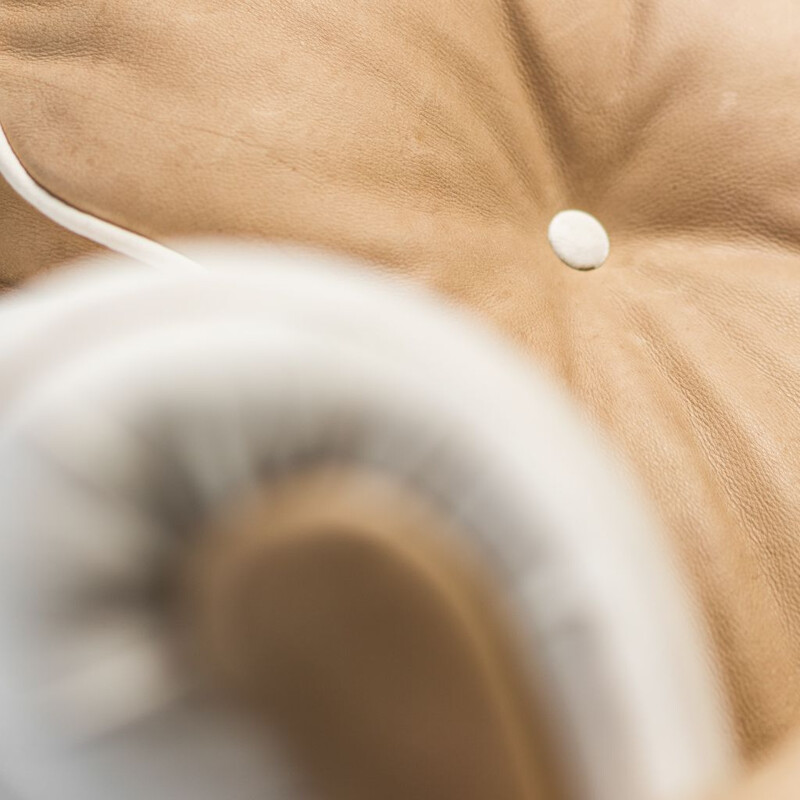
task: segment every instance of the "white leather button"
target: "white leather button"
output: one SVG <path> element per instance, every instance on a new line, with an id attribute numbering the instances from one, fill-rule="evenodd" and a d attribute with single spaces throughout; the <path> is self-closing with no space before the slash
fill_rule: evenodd
<path id="1" fill-rule="evenodd" d="M 609 238 L 604 228 L 596 218 L 585 212 L 578 210 L 567 210 L 559 213 L 552 219 L 548 229 L 548 238 L 553 249 L 560 259 L 570 267 L 581 270 L 590 270 L 601 266 L 609 255 L 610 245 Z"/>

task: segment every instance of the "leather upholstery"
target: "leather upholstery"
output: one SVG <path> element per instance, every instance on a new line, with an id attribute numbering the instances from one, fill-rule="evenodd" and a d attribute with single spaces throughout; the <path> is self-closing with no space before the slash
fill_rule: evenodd
<path id="1" fill-rule="evenodd" d="M 79 208 L 158 240 L 201 232 L 300 241 L 364 257 L 478 310 L 565 383 L 639 473 L 673 537 L 711 626 L 744 750 L 755 757 L 780 737 L 800 714 L 800 546 L 799 362 L 800 134 L 799 20 L 784 0 L 640 0 L 440 0 L 326 0 L 316 3 L 219 0 L 37 2 L 0 1 L 0 119 L 27 170 L 48 190 Z M 546 226 L 555 213 L 570 206 L 593 213 L 611 236 L 611 256 L 601 269 L 586 274 L 567 269 L 549 249 Z M 6 202 L 0 199 L 4 280 L 18 280 L 29 268 L 9 267 L 39 221 L 8 225 Z M 70 238 L 46 250 L 69 255 L 77 248 Z"/>
<path id="2" fill-rule="evenodd" d="M 7 289 L 34 274 L 63 264 L 75 258 L 101 251 L 99 247 L 88 241 L 65 230 L 52 222 L 19 198 L 0 177 L 0 291 Z"/>
<path id="3" fill-rule="evenodd" d="M 726 791 L 713 796 L 713 800 L 762 800 L 790 800 L 796 796 L 798 783 L 800 782 L 800 741 L 796 735 L 779 749 L 778 753 L 762 768 L 755 771 L 730 792 Z"/>

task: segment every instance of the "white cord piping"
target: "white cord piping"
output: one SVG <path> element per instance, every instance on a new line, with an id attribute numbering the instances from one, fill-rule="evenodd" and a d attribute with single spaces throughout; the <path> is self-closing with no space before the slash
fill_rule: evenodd
<path id="1" fill-rule="evenodd" d="M 30 176 L 12 148 L 3 128 L 0 123 L 0 174 L 19 196 L 55 223 L 68 230 L 118 253 L 154 267 L 165 268 L 198 269 L 196 262 L 169 248 L 140 235 L 105 221 L 71 206 L 53 195 L 41 186 Z"/>

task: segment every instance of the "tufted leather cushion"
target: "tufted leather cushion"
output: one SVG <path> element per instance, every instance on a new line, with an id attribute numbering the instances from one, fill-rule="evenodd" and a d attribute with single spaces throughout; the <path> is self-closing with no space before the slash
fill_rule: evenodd
<path id="1" fill-rule="evenodd" d="M 319 245 L 368 259 L 478 310 L 565 383 L 642 477 L 679 551 L 711 626 L 744 750 L 756 756 L 785 732 L 800 712 L 800 551 L 799 350 L 800 145 L 800 19 L 784 0 L 641 0 L 439 0 L 321 0 L 313 3 L 230 0 L 81 0 L 3 0 L 0 4 L 0 121 L 25 168 L 50 192 L 81 209 L 161 241 L 191 233 L 236 234 Z M 62 239 L 0 186 L 1 278 L 10 282 L 83 248 L 70 233 Z M 565 207 L 594 213 L 611 236 L 610 257 L 596 272 L 576 272 L 558 261 L 547 241 L 548 222 Z M 39 226 L 45 228 L 41 254 L 28 245 Z"/>

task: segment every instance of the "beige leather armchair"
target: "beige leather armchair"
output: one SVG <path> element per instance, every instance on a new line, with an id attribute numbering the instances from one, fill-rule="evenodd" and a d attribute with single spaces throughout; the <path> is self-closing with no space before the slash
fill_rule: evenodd
<path id="1" fill-rule="evenodd" d="M 642 618 L 669 625 L 664 607 L 681 607 L 673 634 L 683 699 L 708 691 L 685 736 L 709 774 L 674 785 L 707 792 L 743 781 L 731 797 L 784 800 L 800 789 L 800 756 L 778 756 L 800 719 L 800 410 L 800 272 L 800 63 L 800 13 L 784 0 L 632 0 L 393 0 L 249 1 L 0 0 L 0 278 L 8 290 L 2 386 L 10 399 L 29 373 L 55 383 L 60 359 L 129 330 L 146 332 L 169 320 L 213 316 L 217 297 L 231 318 L 287 313 L 285 325 L 347 343 L 349 318 L 381 320 L 351 272 L 306 271 L 272 254 L 223 254 L 195 243 L 206 236 L 298 245 L 326 253 L 299 261 L 347 257 L 396 282 L 374 290 L 389 309 L 403 286 L 423 288 L 481 321 L 465 322 L 419 298 L 399 301 L 394 328 L 379 335 L 371 356 L 422 370 L 422 331 L 430 327 L 430 358 L 460 352 L 443 376 L 505 417 L 483 417 L 477 400 L 454 435 L 472 443 L 513 422 L 528 449 L 550 429 L 557 461 L 559 502 L 596 510 L 597 530 L 641 530 L 677 567 L 640 567 Z M 601 797 L 618 784 L 595 773 L 576 789 L 568 748 L 545 698 L 582 654 L 565 659 L 557 677 L 518 677 L 520 609 L 493 609 L 509 579 L 492 570 L 457 520 L 366 474 L 322 480 L 313 470 L 261 499 L 248 496 L 222 520 L 192 519 L 199 527 L 236 531 L 221 552 L 203 547 L 187 561 L 192 643 L 225 689 L 286 731 L 303 769 L 340 797 Z M 263 699 L 272 653 L 296 647 L 291 632 L 309 625 L 301 659 L 333 664 L 358 643 L 375 669 L 352 670 L 354 685 L 371 686 L 377 717 L 397 724 L 379 736 L 377 718 L 338 728 L 344 712 L 284 665 Z M 340 543 L 264 562 L 266 597 L 237 595 L 242 565 L 261 564 L 259 531 L 326 528 L 367 531 L 369 544 L 331 572 Z M 391 650 L 438 653 L 399 696 L 411 714 L 394 718 L 383 708 Z M 25 290 L 26 280 L 84 256 L 108 257 L 115 250 L 130 260 L 37 288 Z M 388 542 L 411 542 L 410 563 L 437 565 L 448 602 L 421 590 L 416 568 L 400 572 Z M 368 595 L 411 637 L 389 646 L 352 609 Z M 664 797 L 675 755 L 642 778 L 618 783 L 620 797 Z M 566 488 L 570 466 L 596 452 L 585 423 L 601 431 L 609 449 L 572 495 Z M 415 729 L 439 732 L 389 766 L 402 718 Z M 304 617 L 300 584 L 315 590 L 347 619 Z M 71 430 L 59 452 L 80 452 L 91 421 L 71 427 L 63 413 L 51 431 Z M 235 636 L 238 604 L 301 611 L 258 617 Z M 451 677 L 457 702 L 443 709 L 415 686 L 441 685 Z M 103 409 L 107 391 L 84 395 L 67 378 L 63 404 L 77 415 L 85 395 Z M 447 419 L 448 398 L 418 402 L 418 420 Z M 549 383 L 559 384 L 575 405 L 563 423 L 558 414 Z M 327 319 L 323 294 L 342 284 L 341 317 Z M 625 464 L 634 484 L 602 482 L 611 462 Z M 2 474 L 23 474 L 26 456 L 11 447 Z M 385 569 L 384 596 L 357 577 Z M 309 644 L 338 625 L 356 638 Z M 639 555 L 608 557 L 626 574 L 637 569 Z M 161 433 L 178 430 L 181 406 L 175 400 Z M 58 798 L 53 785 L 31 782 L 31 797 Z M 465 730 L 481 732 L 442 752 L 436 747 Z M 608 757 L 608 774 L 626 775 L 629 762 Z M 249 286 L 258 260 L 273 277 Z M 216 278 L 193 278 L 196 264 L 209 265 Z M 535 482 L 547 496 L 547 468 L 541 463 Z M 102 302 L 73 299 L 94 285 Z M 610 739 L 614 714 L 596 710 Z M 475 463 L 511 464 L 500 451 Z M 217 356 L 233 363 L 243 341 Z M 445 774 L 421 767 L 426 751 Z M 630 679 L 631 708 L 641 709 L 632 673 Z M 416 379 L 437 383 L 430 363 Z M 748 784 L 744 773 L 770 761 Z M 631 630 L 642 654 L 647 635 Z M 142 392 L 141 403 L 170 404 Z M 518 403 L 530 396 L 530 421 Z M 454 478 L 447 497 L 462 496 Z M 200 382 L 186 396 L 205 396 Z"/>

